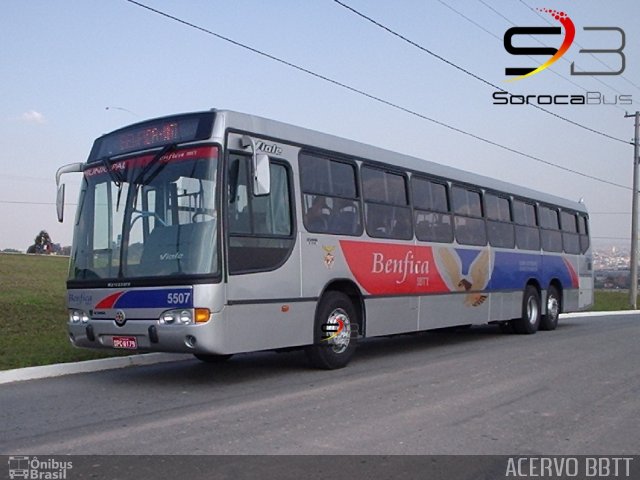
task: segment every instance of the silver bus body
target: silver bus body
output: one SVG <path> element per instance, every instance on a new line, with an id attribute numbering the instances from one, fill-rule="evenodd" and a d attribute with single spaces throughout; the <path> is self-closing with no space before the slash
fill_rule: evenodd
<path id="1" fill-rule="evenodd" d="M 363 338 L 463 325 L 503 322 L 522 317 L 527 287 L 538 290 L 540 315 L 547 315 L 549 289 L 552 285 L 563 312 L 588 309 L 593 301 L 593 276 L 587 226 L 588 214 L 583 204 L 461 170 L 271 120 L 235 112 L 214 110 L 208 136 L 173 145 L 175 152 L 213 147 L 218 170 L 209 177 L 215 186 L 215 212 L 205 220 L 214 225 L 207 230 L 217 251 L 212 261 L 220 265 L 210 279 L 202 275 L 193 281 L 170 277 L 116 276 L 81 279 L 74 277 L 81 248 L 74 244 L 67 300 L 70 342 L 79 347 L 192 353 L 204 356 L 314 345 L 318 343 L 318 309 L 328 292 L 341 292 L 351 300 L 356 320 L 351 323 L 349 336 Z M 464 226 L 481 225 L 487 235 L 489 227 L 487 199 L 489 193 L 509 202 L 512 211 L 518 198 L 540 210 L 544 206 L 584 224 L 583 230 L 560 232 L 567 240 L 582 242 L 579 250 L 572 253 L 494 246 L 487 241 L 459 243 Z M 458 229 L 449 242 L 420 241 L 416 237 L 418 218 L 431 219 L 437 213 L 419 211 L 411 179 L 432 180 L 447 190 L 449 220 L 452 231 Z M 322 191 L 308 172 L 302 184 L 307 155 L 337 162 L 326 168 L 355 173 L 355 189 Z M 315 228 L 304 218 L 316 196 L 333 205 L 324 215 L 337 214 L 338 204 L 347 204 L 353 227 Z M 255 178 L 256 155 L 268 156 L 272 166 L 270 194 L 254 195 L 235 180 L 245 169 Z M 406 206 L 400 197 L 365 195 L 363 178 L 365 166 L 370 169 L 365 173 L 386 188 L 402 177 L 407 193 Z M 368 218 L 375 210 L 392 213 L 389 222 L 399 225 L 401 218 L 411 218 L 412 222 L 399 237 L 375 231 Z M 452 209 L 452 195 L 476 192 L 483 203 L 481 216 Z M 139 214 L 139 229 L 171 228 L 168 221 L 132 204 L 131 220 Z M 262 222 L 265 215 L 269 218 L 266 233 L 238 220 L 252 207 L 250 222 Z M 91 168 L 115 169 L 118 154 L 106 163 L 88 162 L 82 169 L 86 177 Z M 157 266 L 167 258 L 172 261 L 190 253 L 176 250 L 158 252 Z M 125 208 L 125 195 L 115 189 L 108 195 L 116 210 Z M 493 222 L 511 232 L 518 227 L 511 214 L 509 220 Z M 121 158 L 157 153 L 159 148 L 150 148 L 148 152 L 126 152 Z M 140 234 L 149 250 L 152 233 Z M 160 189 L 149 199 L 159 205 Z M 209 317 L 194 321 L 198 312 Z M 191 209 L 196 225 L 199 212 Z M 201 238 L 192 243 L 203 249 Z M 91 226 L 89 232 L 108 227 Z M 283 212 L 282 198 L 289 212 Z M 111 232 L 109 238 L 121 238 Z"/>

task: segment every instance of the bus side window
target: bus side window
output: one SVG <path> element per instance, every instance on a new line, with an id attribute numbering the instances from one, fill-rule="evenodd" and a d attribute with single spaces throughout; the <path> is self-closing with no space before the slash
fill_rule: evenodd
<path id="1" fill-rule="evenodd" d="M 229 217 L 229 228 L 231 233 L 251 233 L 251 223 L 248 205 L 247 162 L 241 158 L 235 158 L 230 161 L 229 172 L 229 207 L 228 211 Z"/>
<path id="2" fill-rule="evenodd" d="M 288 168 L 283 164 L 272 161 L 270 166 L 271 186 L 269 195 L 254 196 L 251 189 L 250 156 L 232 155 L 229 159 L 228 179 L 229 193 L 227 209 L 229 232 L 229 273 L 234 274 L 274 270 L 286 260 L 294 244 L 292 214 L 291 182 Z"/>
<path id="3" fill-rule="evenodd" d="M 460 186 L 453 186 L 452 191 L 455 236 L 457 241 L 462 244 L 481 246 L 487 244 L 487 236 L 485 222 L 482 216 L 481 196 L 480 192 Z"/>
<path id="4" fill-rule="evenodd" d="M 577 220 L 576 214 L 562 210 L 560 218 L 561 218 L 562 238 L 563 247 L 565 252 L 571 254 L 576 254 L 580 253 L 580 241 L 578 233 Z"/>
<path id="5" fill-rule="evenodd" d="M 453 230 L 451 216 L 449 213 L 449 204 L 446 184 L 432 181 L 415 176 L 412 176 L 411 183 L 412 194 L 414 209 L 414 219 L 416 236 L 418 240 L 449 243 L 453 242 Z"/>
<path id="6" fill-rule="evenodd" d="M 530 250 L 540 250 L 540 235 L 536 220 L 535 207 L 533 204 L 518 200 L 514 200 L 513 205 L 513 211 L 515 224 L 516 244 L 519 249 Z"/>
<path id="7" fill-rule="evenodd" d="M 485 202 L 489 242 L 491 246 L 506 248 L 514 248 L 515 244 L 515 232 L 514 227 L 511 221 L 510 202 L 508 198 L 502 197 L 488 193 L 484 196 Z"/>
<path id="8" fill-rule="evenodd" d="M 546 251 L 555 252 L 562 252 L 562 236 L 560 230 L 559 218 L 557 209 L 540 205 L 538 208 L 540 222 L 541 232 L 542 249 Z"/>
<path id="9" fill-rule="evenodd" d="M 360 203 L 356 179 L 356 164 L 336 160 L 315 154 L 304 152 L 299 155 L 300 174 L 303 197 L 303 222 L 307 231 L 317 233 L 325 233 L 347 235 L 360 235 L 362 231 L 360 208 Z"/>
<path id="10" fill-rule="evenodd" d="M 580 245 L 581 253 L 586 253 L 590 245 L 589 241 L 588 218 L 584 215 L 580 214 L 578 217 L 578 228 L 580 239 Z"/>
<path id="11" fill-rule="evenodd" d="M 363 194 L 365 201 L 366 230 L 371 237 L 396 239 L 403 239 L 407 240 L 413 238 L 413 227 L 411 217 L 411 210 L 409 206 L 405 177 L 399 173 L 389 172 L 376 168 L 366 166 L 361 169 L 363 184 Z"/>

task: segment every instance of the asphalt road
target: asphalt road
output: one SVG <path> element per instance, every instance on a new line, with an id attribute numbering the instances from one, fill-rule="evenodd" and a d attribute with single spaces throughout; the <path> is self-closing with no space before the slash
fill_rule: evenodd
<path id="1" fill-rule="evenodd" d="M 556 332 L 540 332 L 531 336 L 501 334 L 495 326 L 476 327 L 460 332 L 436 332 L 363 341 L 350 366 L 339 371 L 310 371 L 303 353 L 256 353 L 236 356 L 224 365 L 207 365 L 194 360 L 7 384 L 0 387 L 0 454 L 350 454 L 505 454 L 510 455 L 637 454 L 640 444 L 640 315 L 562 319 Z"/>

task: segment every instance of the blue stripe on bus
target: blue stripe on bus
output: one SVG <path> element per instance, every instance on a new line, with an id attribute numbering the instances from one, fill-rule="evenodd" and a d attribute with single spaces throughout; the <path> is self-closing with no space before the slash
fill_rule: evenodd
<path id="1" fill-rule="evenodd" d="M 493 290 L 520 288 L 531 278 L 539 279 L 544 289 L 554 279 L 558 280 L 564 288 L 577 288 L 575 270 L 562 256 L 534 254 L 527 254 L 512 252 L 495 252 L 494 267 L 488 289 Z"/>
<path id="2" fill-rule="evenodd" d="M 127 291 L 117 299 L 113 307 L 114 308 L 189 308 L 193 307 L 193 298 L 192 289 L 188 288 L 171 288 L 169 289 L 139 290 L 133 290 Z"/>

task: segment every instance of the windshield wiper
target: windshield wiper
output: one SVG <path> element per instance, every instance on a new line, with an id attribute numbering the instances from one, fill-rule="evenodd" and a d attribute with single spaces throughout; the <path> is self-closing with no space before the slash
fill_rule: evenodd
<path id="1" fill-rule="evenodd" d="M 143 180 L 145 176 L 160 160 L 164 156 L 168 153 L 176 148 L 177 144 L 173 143 L 165 146 L 162 150 L 158 152 L 144 169 L 140 173 L 135 179 L 134 184 L 140 184 Z M 147 184 L 162 170 L 163 166 L 160 166 L 146 182 Z"/>
<path id="2" fill-rule="evenodd" d="M 110 161 L 109 157 L 103 157 L 100 161 L 104 166 L 112 181 L 118 189 L 116 204 L 116 211 L 120 210 L 119 209 L 120 200 L 122 191 L 123 181 L 122 177 L 112 169 L 112 165 Z"/>
<path id="3" fill-rule="evenodd" d="M 110 161 L 109 157 L 103 157 L 100 161 L 105 168 L 108 174 L 111 178 L 114 184 L 119 188 L 121 188 L 122 178 L 112 169 L 112 165 Z"/>

